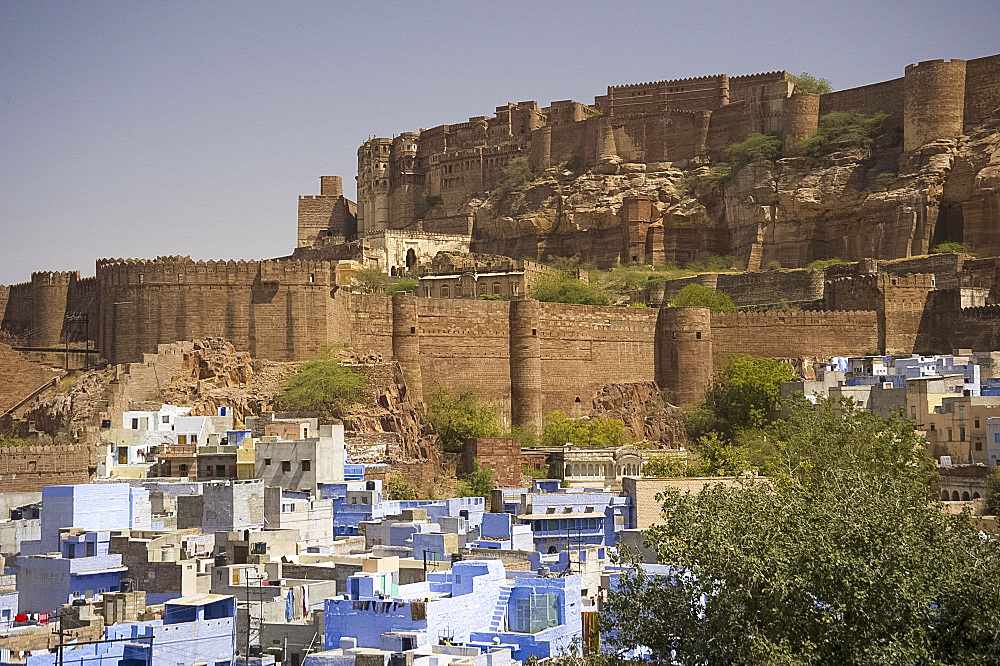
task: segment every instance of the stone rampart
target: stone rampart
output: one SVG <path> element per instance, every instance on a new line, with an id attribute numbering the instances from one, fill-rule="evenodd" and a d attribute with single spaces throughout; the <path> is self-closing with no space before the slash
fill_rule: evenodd
<path id="1" fill-rule="evenodd" d="M 53 445 L 0 446 L 0 486 L 7 492 L 40 492 L 44 486 L 83 483 L 91 481 L 90 470 L 94 464 L 90 447 L 84 444 Z"/>

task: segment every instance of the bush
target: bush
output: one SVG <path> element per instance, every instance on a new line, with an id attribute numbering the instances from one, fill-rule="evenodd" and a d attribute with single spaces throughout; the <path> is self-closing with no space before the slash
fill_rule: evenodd
<path id="1" fill-rule="evenodd" d="M 818 129 L 814 135 L 802 142 L 801 148 L 806 155 L 821 157 L 838 151 L 855 150 L 868 151 L 873 141 L 873 135 L 877 128 L 889 116 L 884 113 L 869 115 L 857 110 L 831 112 L 819 118 Z"/>
<path id="2" fill-rule="evenodd" d="M 482 300 L 495 301 L 503 301 L 502 297 L 498 295 L 484 294 L 481 297 Z"/>
<path id="3" fill-rule="evenodd" d="M 820 259 L 812 261 L 807 265 L 807 269 L 812 270 L 822 270 L 835 265 L 839 265 L 848 263 L 839 258 L 831 258 L 829 259 Z"/>
<path id="4" fill-rule="evenodd" d="M 533 286 L 530 293 L 531 297 L 539 301 L 571 304 L 592 305 L 607 305 L 611 302 L 605 290 L 595 283 L 584 281 L 564 274 L 556 276 L 546 276 Z"/>
<path id="5" fill-rule="evenodd" d="M 686 475 L 687 471 L 687 464 L 682 460 L 673 456 L 654 456 L 644 465 L 642 471 L 644 476 L 662 478 L 682 477 Z"/>
<path id="6" fill-rule="evenodd" d="M 527 157 L 517 157 L 510 160 L 504 167 L 502 171 L 501 181 L 499 185 L 491 194 L 504 196 L 512 192 L 524 189 L 533 180 L 533 174 Z"/>
<path id="7" fill-rule="evenodd" d="M 945 253 L 955 253 L 972 254 L 965 243 L 949 241 L 935 245 L 930 251 L 932 254 Z"/>
<path id="8" fill-rule="evenodd" d="M 726 160 L 731 166 L 733 174 L 739 171 L 744 167 L 752 163 L 763 162 L 773 163 L 782 156 L 782 140 L 778 134 L 764 134 L 753 132 L 743 141 L 730 145 L 725 151 Z"/>
<path id="9" fill-rule="evenodd" d="M 385 292 L 390 283 L 390 277 L 388 274 L 376 267 L 370 267 L 357 270 L 352 277 L 352 283 L 359 288 L 364 293 L 374 294 Z"/>
<path id="10" fill-rule="evenodd" d="M 717 190 L 731 178 L 733 171 L 732 167 L 725 162 L 721 162 L 706 169 L 703 168 L 689 174 L 687 182 L 692 193 L 696 195 L 711 192 Z"/>
<path id="11" fill-rule="evenodd" d="M 771 260 L 767 263 L 766 268 L 768 270 L 779 270 L 782 268 L 780 262 L 777 260 Z"/>
<path id="12" fill-rule="evenodd" d="M 399 474 L 392 474 L 386 481 L 384 488 L 384 492 L 386 499 L 393 500 L 413 500 L 418 499 L 417 490 L 410 484 Z"/>
<path id="13" fill-rule="evenodd" d="M 423 211 L 420 215 L 425 215 L 442 203 L 443 200 L 441 196 L 437 195 L 433 195 L 425 197 L 424 207 Z"/>
<path id="14" fill-rule="evenodd" d="M 799 94 L 826 94 L 832 92 L 832 88 L 831 83 L 828 79 L 815 77 L 808 73 L 803 71 L 798 76 L 792 75 L 791 79 L 794 84 L 794 88 L 793 92 Z"/>
<path id="15" fill-rule="evenodd" d="M 522 448 L 535 448 L 537 441 L 537 433 L 533 430 L 535 429 L 524 426 L 513 426 L 509 435 L 509 437 L 520 439 L 520 444 Z"/>
<path id="16" fill-rule="evenodd" d="M 473 471 L 468 474 L 459 484 L 458 493 L 460 497 L 482 497 L 489 501 L 490 494 L 494 486 L 494 470 L 488 467 L 481 466 L 477 457 L 473 463 Z"/>
<path id="17" fill-rule="evenodd" d="M 283 410 L 313 412 L 325 415 L 340 415 L 347 406 L 360 400 L 364 386 L 364 379 L 357 371 L 344 365 L 331 349 L 326 349 L 316 358 L 306 363 L 286 381 L 283 393 L 277 402 Z"/>
<path id="18" fill-rule="evenodd" d="M 727 255 L 711 255 L 706 258 L 689 262 L 685 267 L 688 271 L 699 272 L 727 271 L 733 268 L 736 262 L 735 258 Z"/>
<path id="19" fill-rule="evenodd" d="M 521 463 L 521 469 L 522 475 L 528 476 L 533 479 L 548 479 L 549 470 L 548 466 L 544 466 L 542 469 L 536 470 L 531 468 L 529 464 L 525 463 Z"/>
<path id="20" fill-rule="evenodd" d="M 731 298 L 728 294 L 697 284 L 689 284 L 679 291 L 669 303 L 670 307 L 708 307 L 713 312 L 735 312 L 736 308 Z"/>
<path id="21" fill-rule="evenodd" d="M 418 285 L 418 279 L 400 278 L 394 278 L 390 277 L 389 282 L 384 291 L 388 296 L 400 291 L 415 291 Z"/>
<path id="22" fill-rule="evenodd" d="M 622 420 L 617 419 L 609 419 L 597 417 L 578 419 L 570 419 L 563 411 L 553 411 L 546 415 L 542 435 L 542 445 L 549 447 L 561 447 L 568 442 L 581 447 L 614 448 L 629 442 Z"/>
<path id="23" fill-rule="evenodd" d="M 427 420 L 434 428 L 445 452 L 461 452 L 464 438 L 483 437 L 497 437 L 501 435 L 499 414 L 497 410 L 483 401 L 474 391 L 469 390 L 454 392 L 440 390 L 432 395 L 427 412 Z"/>

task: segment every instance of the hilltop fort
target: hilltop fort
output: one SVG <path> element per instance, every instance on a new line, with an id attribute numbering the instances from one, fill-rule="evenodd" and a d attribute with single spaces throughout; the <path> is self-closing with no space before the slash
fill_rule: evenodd
<path id="1" fill-rule="evenodd" d="M 490 117 L 367 141 L 359 148 L 358 203 L 345 199 L 340 178 L 323 176 L 320 194 L 299 197 L 298 246 L 289 257 L 260 261 L 194 261 L 186 257 L 97 260 L 95 277 L 57 271 L 32 273 L 30 282 L 0 288 L 0 324 L 24 352 L 41 357 L 63 350 L 116 363 L 136 362 L 175 341 L 221 337 L 257 358 L 303 361 L 333 342 L 397 361 L 411 393 L 417 399 L 438 387 L 473 387 L 499 406 L 510 422 L 536 427 L 547 410 L 579 415 L 607 383 L 655 382 L 681 403 L 696 400 L 733 352 L 789 359 L 819 358 L 835 354 L 946 352 L 958 347 L 997 349 L 1000 336 L 1000 258 L 974 259 L 954 253 L 922 257 L 945 228 L 983 255 L 1000 254 L 1000 133 L 1000 55 L 966 61 L 931 61 L 909 66 L 902 78 L 820 96 L 795 95 L 793 77 L 783 71 L 746 76 L 717 76 L 610 87 L 590 105 L 572 101 L 507 104 Z M 751 272 L 695 278 L 731 294 L 742 309 L 765 309 L 784 298 L 802 310 L 711 314 L 704 309 L 594 307 L 539 303 L 492 277 L 505 301 L 476 300 L 491 280 L 462 294 L 460 275 L 453 290 L 384 295 L 351 293 L 341 278 L 345 264 L 373 265 L 398 274 L 428 263 L 439 251 L 458 252 L 487 249 L 516 259 L 576 254 L 603 264 L 681 261 L 706 253 L 734 254 Z M 786 157 L 776 203 L 755 202 L 759 176 L 750 165 L 722 192 L 703 201 L 680 186 L 683 175 L 751 132 L 783 132 L 792 151 L 826 112 L 856 108 L 889 116 L 872 156 Z M 513 204 L 497 192 L 505 166 L 516 157 L 526 157 L 536 178 Z M 753 272 L 772 257 L 791 268 L 830 255 L 857 262 L 825 269 Z M 874 169 L 889 169 L 891 184 L 876 195 L 870 189 Z M 491 276 L 471 262 L 461 271 Z M 530 262 L 507 262 L 530 274 Z"/>

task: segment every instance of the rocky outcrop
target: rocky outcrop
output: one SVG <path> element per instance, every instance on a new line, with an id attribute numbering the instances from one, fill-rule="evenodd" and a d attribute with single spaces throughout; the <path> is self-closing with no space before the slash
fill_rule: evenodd
<path id="1" fill-rule="evenodd" d="M 781 159 L 773 169 L 751 164 L 720 185 L 705 184 L 705 165 L 684 171 L 669 164 L 622 164 L 581 174 L 553 167 L 522 191 L 469 202 L 475 216 L 472 250 L 533 258 L 576 255 L 605 267 L 618 261 L 622 245 L 622 226 L 618 216 L 624 196 L 652 195 L 656 211 L 647 244 L 656 259 L 682 265 L 709 254 L 731 255 L 753 270 L 778 262 L 784 268 L 802 267 L 816 259 L 839 257 L 846 260 L 903 258 L 927 253 L 935 244 L 949 240 L 966 242 L 974 253 L 991 256 L 1000 254 L 1000 117 L 994 115 L 965 137 L 932 142 L 915 151 L 903 153 L 897 135 L 880 136 L 869 156 L 858 152 L 836 153 L 823 158 L 800 157 Z"/>
<path id="2" fill-rule="evenodd" d="M 592 408 L 588 415 L 606 418 L 620 419 L 635 441 L 652 442 L 667 448 L 682 448 L 687 444 L 684 414 L 683 410 L 666 402 L 656 384 L 652 382 L 610 383 L 599 389 L 592 402 Z"/>

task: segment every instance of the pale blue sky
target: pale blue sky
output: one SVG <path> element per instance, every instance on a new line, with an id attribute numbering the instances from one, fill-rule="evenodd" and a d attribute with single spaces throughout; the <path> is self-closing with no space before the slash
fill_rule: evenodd
<path id="1" fill-rule="evenodd" d="M 295 245 L 296 195 L 317 193 L 320 174 L 342 174 L 349 196 L 353 196 L 357 146 L 370 135 L 384 136 L 488 114 L 506 101 L 575 99 L 589 103 L 610 84 L 720 73 L 735 75 L 785 68 L 825 76 L 839 89 L 900 76 L 907 63 L 934 58 L 972 58 L 1000 52 L 1000 1 L 790 2 L 462 2 L 61 2 L 0 0 L 0 284 L 25 281 L 32 270 L 78 270 L 92 276 L 97 257 L 188 254 L 196 258 L 257 258 L 287 254 Z"/>

